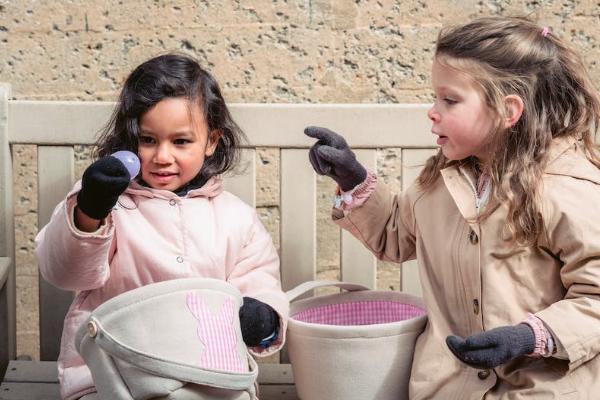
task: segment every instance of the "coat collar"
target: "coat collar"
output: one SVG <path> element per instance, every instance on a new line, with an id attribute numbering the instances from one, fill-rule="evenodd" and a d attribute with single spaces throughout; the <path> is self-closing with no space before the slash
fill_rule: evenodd
<path id="1" fill-rule="evenodd" d="M 600 170 L 587 160 L 582 150 L 581 140 L 571 137 L 568 138 L 558 138 L 553 140 L 550 146 L 547 166 L 545 170 L 545 174 L 552 175 L 561 175 L 586 180 L 600 185 Z M 477 221 L 476 196 L 473 185 L 468 181 L 473 179 L 465 169 L 461 168 L 457 165 L 453 165 L 441 170 L 441 174 L 444 181 L 445 185 L 464 219 L 470 223 Z"/>
<path id="2" fill-rule="evenodd" d="M 135 181 L 132 181 L 126 191 L 126 193 L 138 195 L 150 198 L 176 199 L 180 197 L 176 193 L 166 190 L 155 189 L 142 185 Z M 223 190 L 222 178 L 213 175 L 202 187 L 188 191 L 184 198 L 201 197 L 211 198 L 220 194 Z"/>

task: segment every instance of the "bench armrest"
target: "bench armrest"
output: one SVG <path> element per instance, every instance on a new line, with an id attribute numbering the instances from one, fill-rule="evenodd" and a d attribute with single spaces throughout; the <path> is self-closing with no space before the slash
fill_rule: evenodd
<path id="1" fill-rule="evenodd" d="M 9 273 L 10 269 L 11 259 L 7 257 L 0 257 L 0 289 L 3 288 L 8 278 Z"/>
<path id="2" fill-rule="evenodd" d="M 8 323 L 9 319 L 8 316 L 10 312 L 8 309 L 9 305 L 8 298 L 8 289 L 6 284 L 10 271 L 11 263 L 11 259 L 7 257 L 0 257 L 0 382 L 3 378 L 9 361 L 9 351 L 8 347 L 9 343 L 10 328 Z"/>

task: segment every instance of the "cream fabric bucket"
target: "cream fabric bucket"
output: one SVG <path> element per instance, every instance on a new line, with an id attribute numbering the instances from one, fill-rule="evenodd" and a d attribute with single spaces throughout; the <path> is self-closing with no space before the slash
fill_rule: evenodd
<path id="1" fill-rule="evenodd" d="M 243 301 L 241 293 L 232 285 L 221 280 L 206 278 L 187 278 L 154 283 L 125 292 L 105 302 L 95 309 L 77 332 L 76 347 L 90 369 L 100 400 L 147 400 L 152 399 L 191 400 L 257 400 L 255 385 L 258 373 L 258 367 L 243 341 L 238 314 Z"/>
<path id="2" fill-rule="evenodd" d="M 424 330 L 427 320 L 425 309 L 421 298 L 404 293 L 387 291 L 373 291 L 360 285 L 331 281 L 309 281 L 287 292 L 291 304 L 287 335 L 288 351 L 298 395 L 303 400 L 371 400 L 399 400 L 408 398 L 408 384 L 416 339 Z M 334 285 L 348 292 L 296 300 L 300 296 L 316 288 Z"/>

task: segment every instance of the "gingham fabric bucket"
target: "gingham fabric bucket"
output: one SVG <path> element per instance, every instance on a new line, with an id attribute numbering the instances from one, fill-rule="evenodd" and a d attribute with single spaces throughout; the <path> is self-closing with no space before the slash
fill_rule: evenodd
<path id="1" fill-rule="evenodd" d="M 422 300 L 418 297 L 399 292 L 385 291 L 373 291 L 361 285 L 330 281 L 309 281 L 287 292 L 291 304 L 287 339 L 289 356 L 298 395 L 303 400 L 365 400 L 369 399 L 386 400 L 408 399 L 408 384 L 416 339 L 425 328 L 427 318 Z M 300 296 L 316 288 L 334 285 L 348 292 L 296 300 Z"/>

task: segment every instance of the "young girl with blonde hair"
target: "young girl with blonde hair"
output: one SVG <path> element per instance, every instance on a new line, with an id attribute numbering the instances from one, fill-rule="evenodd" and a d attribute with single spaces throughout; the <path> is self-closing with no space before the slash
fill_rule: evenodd
<path id="1" fill-rule="evenodd" d="M 310 150 L 310 160 L 317 173 L 331 176 L 339 185 L 337 204 L 332 213 L 336 223 L 356 236 L 379 258 L 399 262 L 416 258 L 429 318 L 428 325 L 416 344 L 410 384 L 410 399 L 516 399 L 567 398 L 590 399 L 600 391 L 600 216 L 600 158 L 594 142 L 600 119 L 600 100 L 580 58 L 546 27 L 541 27 L 525 18 L 483 18 L 439 33 L 431 75 L 435 101 L 428 113 L 440 151 L 428 160 L 416 183 L 397 196 L 359 163 L 342 137 L 325 128 L 309 127 L 304 133 L 319 140 Z"/>

